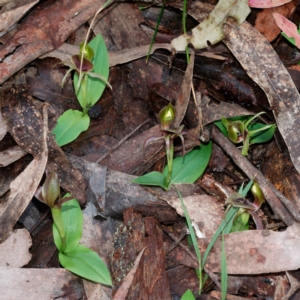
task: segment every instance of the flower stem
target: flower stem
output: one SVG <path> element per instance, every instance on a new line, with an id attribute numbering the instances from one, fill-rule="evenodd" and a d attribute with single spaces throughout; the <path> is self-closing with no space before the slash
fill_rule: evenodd
<path id="1" fill-rule="evenodd" d="M 165 182 L 165 186 L 168 188 L 170 184 L 172 176 L 173 168 L 173 158 L 174 150 L 173 139 L 170 139 L 170 136 L 169 139 L 169 143 L 166 143 L 167 162 L 168 170 L 168 174 Z"/>

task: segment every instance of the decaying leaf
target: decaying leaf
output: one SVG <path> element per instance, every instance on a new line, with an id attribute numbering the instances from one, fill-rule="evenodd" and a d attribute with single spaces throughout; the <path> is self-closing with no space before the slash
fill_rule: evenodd
<path id="1" fill-rule="evenodd" d="M 300 36 L 298 31 L 296 25 L 280 14 L 276 13 L 273 13 L 273 16 L 277 25 L 289 38 L 293 38 L 295 39 L 295 43 L 298 48 L 300 48 Z"/>
<path id="2" fill-rule="evenodd" d="M 292 1 L 293 0 L 249 0 L 248 3 L 249 6 L 255 8 L 268 8 L 275 7 L 283 5 Z"/>
<path id="3" fill-rule="evenodd" d="M 24 228 L 25 229 L 20 229 L 13 231 L 9 237 L 0 245 L 0 257 L 1 255 L 0 267 L 5 268 L 5 267 L 16 268 L 20 268 L 27 264 L 31 259 L 31 255 L 29 249 L 32 245 L 31 237 L 28 231 Z"/>
<path id="4" fill-rule="evenodd" d="M 224 34 L 222 28 L 223 23 L 226 21 L 227 17 L 232 17 L 237 20 L 238 24 L 242 24 L 250 12 L 247 0 L 223 0 L 219 1 L 215 8 L 209 15 L 205 20 L 192 30 L 192 36 L 185 34 L 173 39 L 171 43 L 177 51 L 184 51 L 185 48 L 189 43 L 193 44 L 195 49 L 201 49 L 207 47 L 207 41 L 209 41 L 212 45 L 218 42 L 224 38 Z"/>
<path id="5" fill-rule="evenodd" d="M 295 133 L 300 131 L 300 96 L 289 74 L 272 47 L 266 39 L 255 29 L 249 24 L 245 22 L 239 27 L 232 22 L 228 21 L 223 27 L 226 37 L 224 42 L 238 60 L 249 76 L 263 89 L 267 96 L 275 117 L 278 128 L 287 146 L 293 163 L 298 172 L 300 172 L 300 143 L 299 136 Z"/>
<path id="6" fill-rule="evenodd" d="M 275 273 L 290 270 L 296 270 L 300 268 L 300 256 L 294 254 L 297 253 L 300 245 L 300 227 L 298 223 L 294 223 L 292 226 L 288 227 L 286 231 L 282 232 L 275 232 L 267 230 L 251 230 L 246 232 L 238 232 L 225 235 L 226 250 L 227 258 L 227 268 L 229 274 L 252 274 Z M 218 240 L 215 244 L 207 260 L 207 268 L 214 272 L 220 272 L 221 248 L 221 240 Z"/>

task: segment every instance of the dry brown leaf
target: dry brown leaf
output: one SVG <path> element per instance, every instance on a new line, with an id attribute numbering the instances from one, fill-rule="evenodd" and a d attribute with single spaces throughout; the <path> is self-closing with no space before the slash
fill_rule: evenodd
<path id="1" fill-rule="evenodd" d="M 217 230 L 223 219 L 223 206 L 217 203 L 216 198 L 203 194 L 205 195 L 197 195 L 185 197 L 183 199 L 186 208 L 194 227 L 197 231 L 200 230 L 202 234 L 201 238 L 213 236 L 216 230 Z M 170 200 L 166 200 L 170 206 L 176 209 L 177 213 L 182 216 L 185 216 L 181 204 L 180 199 Z M 199 234 L 196 235 L 199 237 Z"/>
<path id="2" fill-rule="evenodd" d="M 118 290 L 115 294 L 113 298 L 113 300 L 125 300 L 129 289 L 134 278 L 134 276 L 138 267 L 139 263 L 144 252 L 145 248 L 143 248 L 135 260 L 134 264 L 132 268 L 126 276 L 124 280 Z"/>
<path id="3" fill-rule="evenodd" d="M 1 8 L 0 21 L 0 34 L 1 36 L 7 32 L 10 28 L 12 26 L 17 22 L 26 14 L 29 9 L 39 2 L 39 0 L 33 1 L 24 1 L 24 0 L 20 3 L 21 2 L 17 3 L 22 5 L 12 6 L 12 2 L 5 5 Z M 25 3 L 28 2 L 30 3 Z"/>
<path id="4" fill-rule="evenodd" d="M 295 223 L 283 232 L 275 232 L 267 230 L 254 230 L 232 233 L 225 236 L 227 263 L 228 274 L 258 274 L 275 273 L 285 271 L 296 270 L 300 268 L 300 256 L 298 255 L 300 244 L 300 227 L 299 223 Z M 221 252 L 221 240 L 218 239 L 208 257 L 206 266 L 213 272 L 220 272 Z M 202 246 L 202 240 L 198 242 Z"/>
<path id="5" fill-rule="evenodd" d="M 195 54 L 193 51 L 190 56 L 190 61 L 187 67 L 181 86 L 180 92 L 177 99 L 175 106 L 176 112 L 175 119 L 173 124 L 174 128 L 178 128 L 181 124 L 185 115 L 189 102 L 191 92 L 193 76 L 194 62 Z"/>
<path id="6" fill-rule="evenodd" d="M 27 154 L 28 153 L 19 146 L 15 146 L 4 151 L 0 152 L 0 167 L 4 167 L 7 166 Z"/>
<path id="7" fill-rule="evenodd" d="M 229 21 L 223 26 L 226 37 L 224 42 L 238 60 L 249 76 L 263 89 L 267 96 L 275 117 L 278 128 L 287 146 L 293 163 L 298 172 L 300 172 L 300 144 L 299 137 L 296 133 L 300 131 L 300 96 L 289 74 L 272 47 L 266 39 L 254 28 L 249 24 L 245 22 L 240 27 Z"/>
<path id="8" fill-rule="evenodd" d="M 41 142 L 40 151 L 33 160 L 27 167 L 10 185 L 10 194 L 9 198 L 5 203 L 1 203 L 0 210 L 0 241 L 2 241 L 6 238 L 21 215 L 26 208 L 28 204 L 31 200 L 40 182 L 44 172 L 46 166 L 48 155 L 47 140 L 46 142 L 48 128 L 47 123 L 48 118 L 47 115 L 46 107 L 44 107 L 44 123 Z"/>
<path id="9" fill-rule="evenodd" d="M 25 229 L 18 229 L 12 232 L 10 236 L 0 245 L 0 255 L 1 259 L 0 263 L 0 267 L 20 268 L 27 264 L 31 259 L 31 255 L 29 249 L 32 245 L 32 241 L 29 232 Z"/>

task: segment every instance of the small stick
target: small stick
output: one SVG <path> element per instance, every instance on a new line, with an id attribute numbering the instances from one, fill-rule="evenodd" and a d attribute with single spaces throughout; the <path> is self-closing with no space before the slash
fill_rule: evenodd
<path id="1" fill-rule="evenodd" d="M 235 164 L 251 179 L 256 178 L 263 193 L 266 199 L 272 208 L 275 213 L 280 217 L 285 224 L 289 226 L 293 224 L 294 222 L 293 218 L 300 223 L 300 215 L 296 206 L 291 202 L 283 195 L 269 182 L 267 180 L 262 173 L 251 164 L 246 157 L 242 156 L 240 152 L 233 143 L 228 140 L 215 126 L 213 126 L 211 136 L 212 140 L 225 150 L 231 157 Z"/>
<path id="2" fill-rule="evenodd" d="M 97 159 L 96 163 L 98 164 L 99 163 L 112 153 L 115 150 L 129 138 L 138 130 L 143 126 L 151 121 L 148 119 L 136 127 L 132 132 L 127 135 L 114 146 L 106 153 L 98 159 Z"/>

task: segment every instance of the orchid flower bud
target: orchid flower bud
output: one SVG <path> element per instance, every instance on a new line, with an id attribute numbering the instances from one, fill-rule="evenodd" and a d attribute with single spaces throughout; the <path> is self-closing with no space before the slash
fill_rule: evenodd
<path id="1" fill-rule="evenodd" d="M 57 207 L 56 201 L 60 194 L 60 185 L 58 177 L 56 173 L 54 172 L 49 176 L 47 177 L 42 187 L 42 197 L 44 201 L 50 208 L 54 208 Z"/>
<path id="2" fill-rule="evenodd" d="M 174 106 L 170 103 L 168 105 L 159 112 L 159 118 L 161 125 L 161 129 L 166 130 L 168 130 L 171 124 L 175 117 L 176 111 Z"/>

